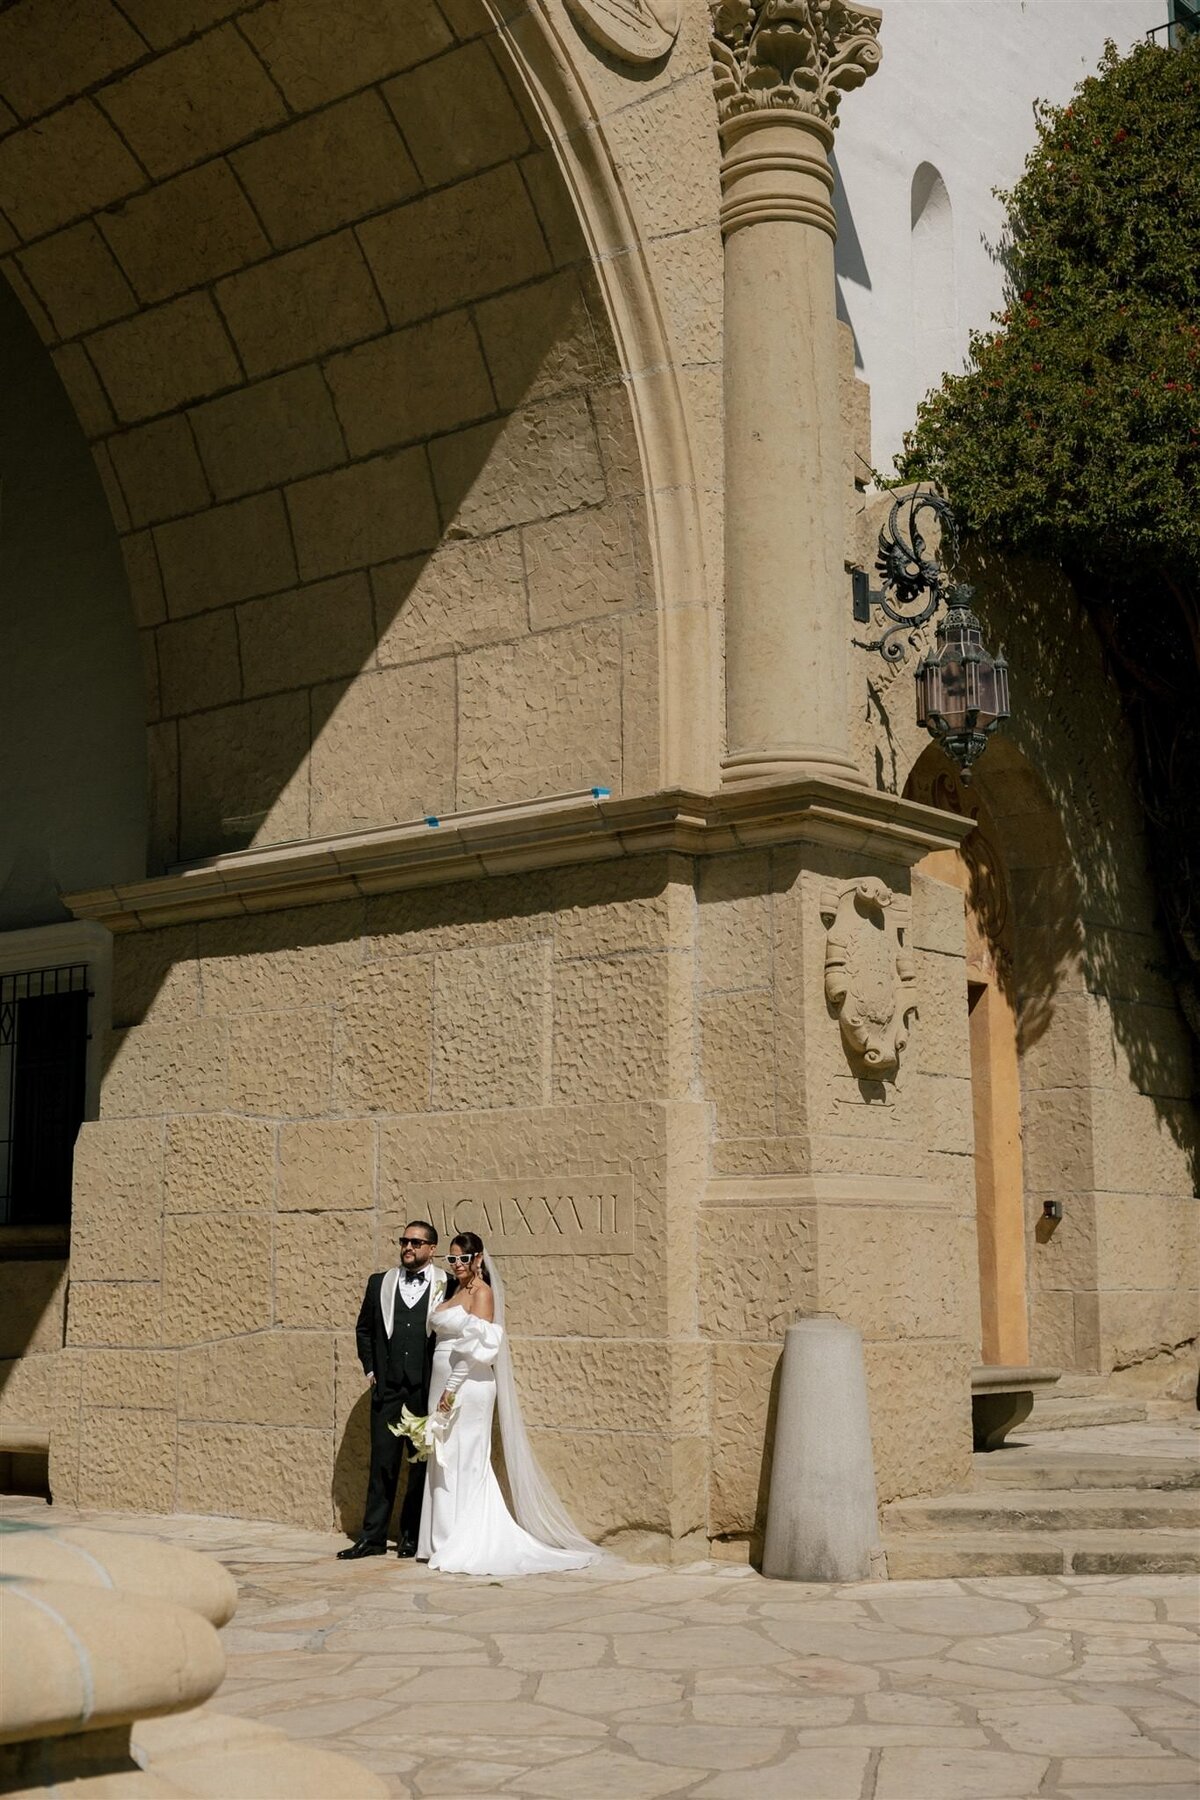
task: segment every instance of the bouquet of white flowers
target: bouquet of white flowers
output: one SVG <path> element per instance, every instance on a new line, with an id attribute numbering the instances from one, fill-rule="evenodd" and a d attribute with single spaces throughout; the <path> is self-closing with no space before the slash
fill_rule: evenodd
<path id="1" fill-rule="evenodd" d="M 399 1422 L 388 1422 L 388 1429 L 397 1437 L 407 1437 L 413 1446 L 412 1453 L 413 1460 L 424 1462 L 435 1456 L 439 1440 L 451 1420 L 453 1406 L 458 1401 L 455 1394 L 450 1413 L 435 1412 L 426 1416 L 415 1415 L 406 1407 L 402 1407 Z"/>

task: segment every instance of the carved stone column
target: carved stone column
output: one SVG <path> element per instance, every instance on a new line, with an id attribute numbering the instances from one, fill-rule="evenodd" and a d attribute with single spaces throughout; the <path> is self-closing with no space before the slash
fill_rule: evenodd
<path id="1" fill-rule="evenodd" d="M 722 145 L 722 226 L 725 243 L 726 640 L 727 782 L 813 773 L 861 782 L 850 751 L 847 688 L 849 589 L 844 567 L 842 470 L 833 250 L 836 231 L 829 160 L 839 92 L 862 84 L 879 63 L 878 10 L 837 0 L 720 0 L 712 9 L 714 68 Z"/>

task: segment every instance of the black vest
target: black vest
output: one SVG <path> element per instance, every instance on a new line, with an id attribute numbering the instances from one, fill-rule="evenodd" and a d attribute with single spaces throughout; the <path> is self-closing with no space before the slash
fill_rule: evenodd
<path id="1" fill-rule="evenodd" d="M 387 1341 L 386 1365 L 383 1375 L 380 1398 L 422 1388 L 427 1379 L 430 1287 L 427 1281 L 420 1299 L 412 1306 L 406 1305 L 401 1295 L 402 1275 L 395 1294 L 392 1335 Z"/>

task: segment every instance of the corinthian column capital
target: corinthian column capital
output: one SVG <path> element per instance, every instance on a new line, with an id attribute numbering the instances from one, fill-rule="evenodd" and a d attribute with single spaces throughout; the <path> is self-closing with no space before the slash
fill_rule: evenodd
<path id="1" fill-rule="evenodd" d="M 841 93 L 858 87 L 874 72 L 882 57 L 877 37 L 882 15 L 876 7 L 831 0 L 711 0 L 713 68 L 719 116 L 723 125 L 742 115 L 769 109 L 803 115 L 831 129 L 834 125 Z"/>

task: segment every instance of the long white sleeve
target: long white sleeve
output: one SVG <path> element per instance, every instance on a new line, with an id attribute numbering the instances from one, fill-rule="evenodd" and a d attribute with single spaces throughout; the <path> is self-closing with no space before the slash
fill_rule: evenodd
<path id="1" fill-rule="evenodd" d="M 481 1369 L 494 1363 L 504 1340 L 504 1332 L 500 1326 L 472 1316 L 456 1341 L 451 1354 L 451 1374 L 444 1391 L 452 1396 L 475 1369 Z"/>

